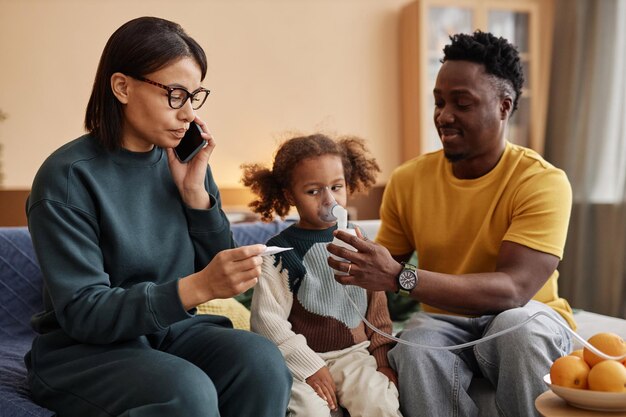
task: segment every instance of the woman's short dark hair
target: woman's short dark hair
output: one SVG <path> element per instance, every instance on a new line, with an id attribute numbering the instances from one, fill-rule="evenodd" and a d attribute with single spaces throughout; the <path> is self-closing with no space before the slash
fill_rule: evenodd
<path id="1" fill-rule="evenodd" d="M 87 106 L 85 118 L 85 127 L 106 149 L 115 150 L 121 145 L 123 122 L 122 105 L 113 94 L 110 82 L 112 75 L 117 72 L 136 77 L 140 77 L 154 72 L 184 57 L 189 57 L 195 60 L 201 69 L 201 80 L 205 77 L 207 69 L 206 55 L 200 45 L 186 33 L 179 24 L 164 19 L 153 17 L 140 17 L 125 23 L 112 34 L 103 51 L 97 70 L 91 95 Z"/>

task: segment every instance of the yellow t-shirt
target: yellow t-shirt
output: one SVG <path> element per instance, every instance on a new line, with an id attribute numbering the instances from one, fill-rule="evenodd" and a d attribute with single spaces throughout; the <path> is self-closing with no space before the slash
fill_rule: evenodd
<path id="1" fill-rule="evenodd" d="M 567 233 L 572 201 L 571 188 L 565 173 L 550 164 L 534 151 L 507 142 L 503 155 L 492 171 L 477 179 L 463 180 L 454 177 L 451 165 L 440 151 L 423 155 L 407 162 L 394 171 L 384 193 L 380 214 L 382 222 L 376 240 L 395 255 L 417 252 L 420 269 L 449 274 L 465 274 L 495 271 L 498 254 L 502 240 L 514 242 L 562 258 Z M 566 300 L 558 296 L 558 271 L 555 271 L 533 298 L 552 307 L 566 319 L 572 328 L 576 328 L 571 308 Z M 430 306 L 421 304 L 424 311 L 449 313 Z"/>

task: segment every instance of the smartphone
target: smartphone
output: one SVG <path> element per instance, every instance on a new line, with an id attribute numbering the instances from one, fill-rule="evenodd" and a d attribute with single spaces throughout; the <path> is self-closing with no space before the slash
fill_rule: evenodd
<path id="1" fill-rule="evenodd" d="M 189 127 L 178 146 L 174 148 L 175 153 L 178 159 L 183 163 L 189 162 L 207 143 L 201 136 L 202 131 L 199 125 L 194 122 L 191 122 Z"/>

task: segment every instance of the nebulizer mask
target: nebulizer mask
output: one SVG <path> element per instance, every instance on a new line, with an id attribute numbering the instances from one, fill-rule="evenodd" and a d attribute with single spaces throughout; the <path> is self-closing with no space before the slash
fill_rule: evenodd
<path id="1" fill-rule="evenodd" d="M 347 210 L 339 204 L 338 204 L 333 195 L 330 188 L 327 186 L 321 189 L 322 197 L 321 195 L 322 201 L 318 215 L 321 220 L 329 223 L 337 221 L 337 229 L 348 233 L 356 237 L 356 233 L 355 229 L 348 229 L 347 218 Z M 357 251 L 354 247 L 335 237 L 332 243 L 356 252 Z M 343 262 L 350 262 L 344 258 L 343 258 L 330 254 L 330 256 Z M 343 271 L 334 270 L 336 275 L 347 275 L 347 273 Z"/>
<path id="2" fill-rule="evenodd" d="M 347 229 L 347 210 L 337 203 L 329 186 L 325 186 L 320 191 L 322 203 L 318 212 L 319 219 L 325 222 L 330 223 L 337 221 L 338 229 L 344 230 Z"/>
<path id="3" fill-rule="evenodd" d="M 455 350 L 470 347 L 478 344 L 483 343 L 513 331 L 525 325 L 540 316 L 544 316 L 551 320 L 562 327 L 584 346 L 597 355 L 606 359 L 619 360 L 623 360 L 626 356 L 616 357 L 608 355 L 600 351 L 571 329 L 567 324 L 547 313 L 542 311 L 536 312 L 524 321 L 517 324 L 511 327 L 477 340 L 457 345 L 449 346 L 435 346 L 423 345 L 404 340 L 384 332 L 373 325 L 366 319 L 348 293 L 345 285 L 342 285 L 346 297 L 362 320 L 371 330 L 383 336 L 399 343 L 414 347 L 438 350 Z M 318 214 L 321 220 L 329 223 L 337 221 L 338 230 L 342 230 L 356 237 L 356 230 L 347 228 L 347 210 L 336 202 L 329 187 L 324 187 L 322 191 L 322 204 Z M 357 252 L 354 247 L 335 237 L 332 243 L 338 246 Z M 350 262 L 346 259 L 330 254 L 330 256 L 343 262 Z M 334 270 L 336 275 L 348 275 L 346 272 Z"/>

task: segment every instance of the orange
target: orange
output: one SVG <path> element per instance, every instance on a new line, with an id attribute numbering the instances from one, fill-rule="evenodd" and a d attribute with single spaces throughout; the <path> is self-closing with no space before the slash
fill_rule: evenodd
<path id="1" fill-rule="evenodd" d="M 568 355 L 559 358 L 554 361 L 550 369 L 550 376 L 552 384 L 564 387 L 580 389 L 587 389 L 587 380 L 590 369 L 586 362 L 581 357 Z"/>
<path id="2" fill-rule="evenodd" d="M 579 349 L 572 351 L 572 352 L 568 354 L 572 356 L 577 356 L 581 358 L 582 359 L 584 359 L 583 353 L 583 349 Z"/>
<path id="3" fill-rule="evenodd" d="M 612 356 L 621 356 L 626 354 L 626 342 L 617 334 L 609 332 L 598 333 L 589 338 L 588 342 L 597 349 L 606 354 Z M 600 362 L 604 361 L 605 359 L 593 353 L 585 346 L 583 350 L 584 359 L 591 368 Z"/>
<path id="4" fill-rule="evenodd" d="M 593 367 L 590 371 L 588 377 L 588 383 L 589 389 L 595 391 L 618 392 L 626 392 L 626 369 L 622 363 L 614 360 L 604 360 Z"/>

